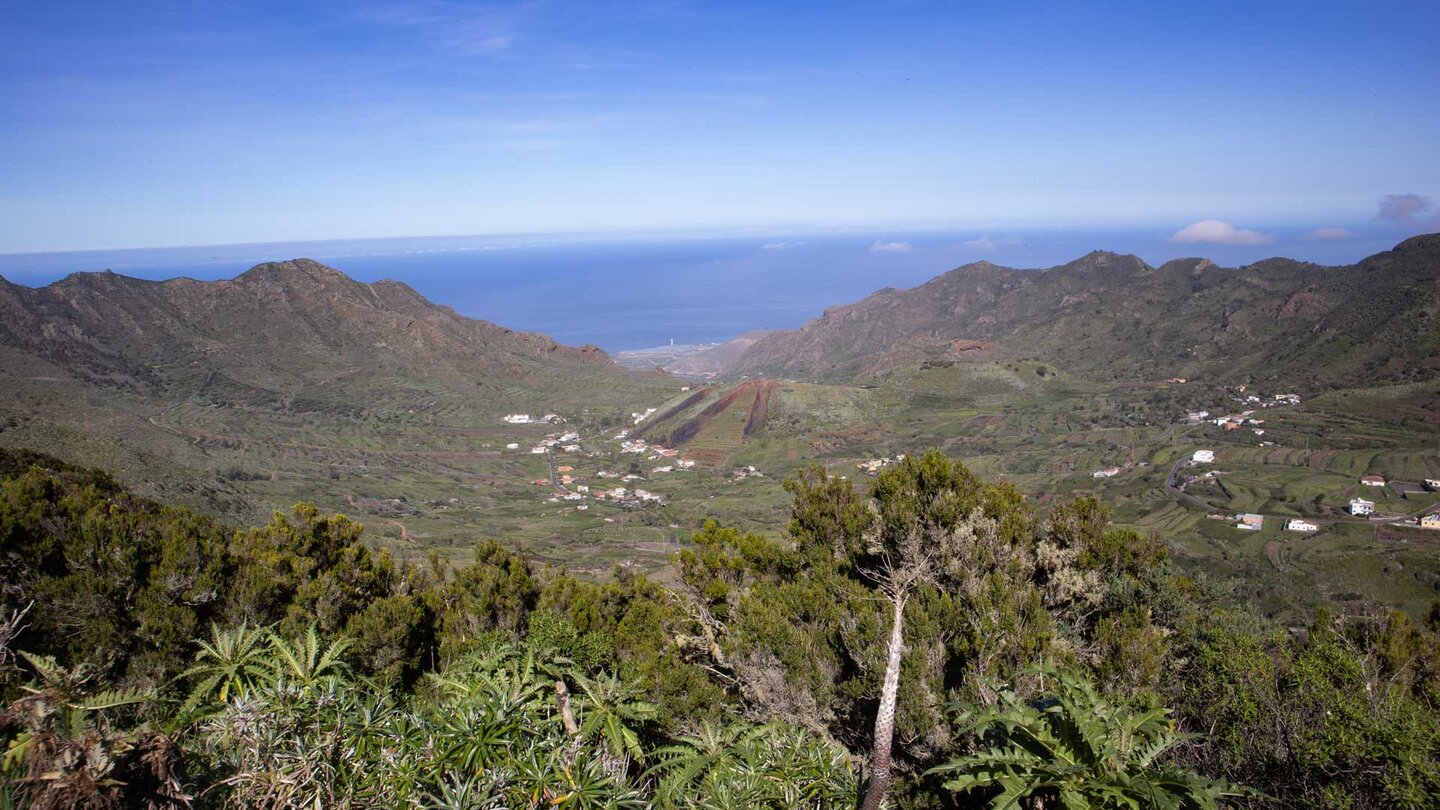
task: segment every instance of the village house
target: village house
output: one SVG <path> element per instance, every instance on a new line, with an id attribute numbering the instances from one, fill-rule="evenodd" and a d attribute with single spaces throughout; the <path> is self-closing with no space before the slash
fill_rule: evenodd
<path id="1" fill-rule="evenodd" d="M 668 473 L 673 471 L 674 467 L 671 465 L 664 465 L 652 468 L 652 473 Z"/>
<path id="2" fill-rule="evenodd" d="M 503 421 L 512 424 L 527 424 L 532 421 L 529 414 L 519 413 L 514 414 L 510 414 L 503 417 Z"/>
<path id="3" fill-rule="evenodd" d="M 570 465 L 561 465 L 556 468 L 556 472 L 565 473 L 573 472 L 574 468 Z"/>
<path id="4" fill-rule="evenodd" d="M 1260 531 L 1263 527 L 1264 517 L 1258 514 L 1244 513 L 1236 516 L 1236 528 L 1251 531 Z"/>
<path id="5" fill-rule="evenodd" d="M 1440 530 L 1440 514 L 1429 514 L 1420 516 L 1417 520 L 1417 523 L 1420 528 Z"/>
<path id="6" fill-rule="evenodd" d="M 1284 527 L 1286 531 L 1311 533 L 1320 531 L 1317 524 L 1296 518 L 1287 521 Z"/>
<path id="7" fill-rule="evenodd" d="M 1386 484 L 1386 480 L 1384 477 L 1376 475 L 1364 475 L 1358 481 L 1363 485 L 1374 487 L 1384 487 Z"/>
<path id="8" fill-rule="evenodd" d="M 1440 491 L 1440 479 L 1424 479 L 1424 485 L 1427 490 L 1432 491 Z"/>
<path id="9" fill-rule="evenodd" d="M 1196 450 L 1192 456 L 1193 463 L 1214 463 L 1215 454 L 1213 450 L 1204 449 L 1200 450 Z"/>
<path id="10" fill-rule="evenodd" d="M 695 462 L 693 460 L 677 459 L 676 465 L 679 469 L 686 470 L 691 469 L 695 466 Z"/>
<path id="11" fill-rule="evenodd" d="M 580 438 L 579 434 L 575 432 L 569 432 L 561 434 L 558 438 L 560 442 L 565 443 L 578 441 Z"/>
<path id="12" fill-rule="evenodd" d="M 560 416 L 553 413 L 547 413 L 542 417 L 542 421 L 553 424 L 557 424 L 562 422 L 565 420 Z"/>
<path id="13" fill-rule="evenodd" d="M 1119 467 L 1109 467 L 1104 469 L 1098 470 L 1092 473 L 1092 477 L 1096 479 L 1115 477 L 1121 470 Z"/>
<path id="14" fill-rule="evenodd" d="M 507 450 L 515 450 L 519 449 L 520 444 L 516 443 L 509 443 L 505 446 Z"/>
<path id="15" fill-rule="evenodd" d="M 1364 516 L 1373 515 L 1375 508 L 1374 502 L 1358 498 L 1354 498 L 1349 502 L 1348 509 L 1349 513 L 1354 516 Z"/>
<path id="16" fill-rule="evenodd" d="M 530 449 L 531 454 L 543 454 L 547 453 L 548 449 L 545 445 L 540 445 Z"/>

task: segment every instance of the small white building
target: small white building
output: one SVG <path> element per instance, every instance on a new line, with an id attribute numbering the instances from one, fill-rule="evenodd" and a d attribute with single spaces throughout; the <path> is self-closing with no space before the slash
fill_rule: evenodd
<path id="1" fill-rule="evenodd" d="M 507 450 L 519 450 L 519 443 L 509 443 L 505 446 Z"/>
<path id="2" fill-rule="evenodd" d="M 1096 479 L 1115 477 L 1120 471 L 1120 467 L 1109 467 L 1104 469 L 1093 472 L 1092 477 Z"/>
<path id="3" fill-rule="evenodd" d="M 1196 463 L 1214 463 L 1215 455 L 1213 450 L 1196 450 L 1192 456 L 1192 461 Z"/>
<path id="4" fill-rule="evenodd" d="M 1320 531 L 1318 525 L 1298 518 L 1294 518 L 1287 521 L 1284 527 L 1286 531 L 1311 533 Z"/>
<path id="5" fill-rule="evenodd" d="M 544 454 L 548 452 L 548 448 L 542 445 L 534 447 L 530 450 L 531 454 Z"/>
<path id="6" fill-rule="evenodd" d="M 503 421 L 513 424 L 527 424 L 532 421 L 529 414 L 521 413 L 517 413 L 515 414 L 510 414 L 503 417 Z"/>
<path id="7" fill-rule="evenodd" d="M 1386 480 L 1384 477 L 1376 475 L 1367 475 L 1362 477 L 1358 480 L 1362 485 L 1374 487 L 1384 487 L 1386 484 Z"/>
<path id="8" fill-rule="evenodd" d="M 1427 490 L 1432 491 L 1440 491 L 1440 479 L 1424 479 L 1424 485 Z"/>
<path id="9" fill-rule="evenodd" d="M 1264 518 L 1263 515 L 1248 513 L 1236 515 L 1236 528 L 1251 531 L 1259 531 L 1263 529 Z"/>
<path id="10" fill-rule="evenodd" d="M 1364 516 L 1373 515 L 1375 508 L 1374 502 L 1358 498 L 1354 498 L 1349 503 L 1348 510 L 1351 515 L 1358 516 Z"/>

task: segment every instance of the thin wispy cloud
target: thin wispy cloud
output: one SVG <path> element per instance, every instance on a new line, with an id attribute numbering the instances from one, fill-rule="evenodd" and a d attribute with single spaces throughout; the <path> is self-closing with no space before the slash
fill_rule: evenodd
<path id="1" fill-rule="evenodd" d="M 1012 246 L 1020 243 L 1018 239 L 1010 238 L 995 239 L 989 236 L 984 236 L 968 240 L 962 243 L 965 248 L 986 252 L 992 252 L 997 250 L 1002 247 Z"/>
<path id="2" fill-rule="evenodd" d="M 1311 230 L 1306 236 L 1307 239 L 1313 241 L 1341 241 L 1350 240 L 1358 238 L 1357 234 L 1345 228 L 1337 227 L 1322 227 Z"/>
<path id="3" fill-rule="evenodd" d="M 1423 195 L 1411 193 L 1385 195 L 1380 202 L 1376 219 L 1402 225 L 1413 225 L 1421 222 L 1422 216 L 1434 208 L 1434 199 Z"/>
<path id="4" fill-rule="evenodd" d="M 1229 245 L 1259 245 L 1274 242 L 1273 236 L 1252 230 L 1238 228 L 1231 224 L 1220 220 L 1207 219 L 1196 222 L 1183 228 L 1172 235 L 1171 241 L 1179 243 L 1195 243 Z"/>
<path id="5" fill-rule="evenodd" d="M 876 253 L 908 253 L 912 251 L 913 247 L 909 242 L 901 241 L 877 241 L 870 246 L 870 251 Z"/>
<path id="6" fill-rule="evenodd" d="M 529 4 L 481 7 L 442 0 L 403 0 L 363 7 L 359 13 L 361 19 L 374 23 L 410 29 L 436 45 L 476 55 L 496 56 L 507 53 L 520 37 L 520 22 L 530 8 Z"/>
<path id="7" fill-rule="evenodd" d="M 772 251 L 787 250 L 803 246 L 805 242 L 779 241 L 766 243 L 762 245 L 762 249 Z"/>

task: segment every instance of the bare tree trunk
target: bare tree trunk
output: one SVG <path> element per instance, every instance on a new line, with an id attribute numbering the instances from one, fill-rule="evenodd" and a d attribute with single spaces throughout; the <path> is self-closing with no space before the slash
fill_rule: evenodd
<path id="1" fill-rule="evenodd" d="M 861 808 L 865 810 L 881 810 L 891 777 L 892 759 L 891 753 L 894 730 L 900 671 L 903 652 L 903 615 L 906 596 L 902 593 L 893 597 L 893 621 L 889 643 L 887 665 L 884 677 L 880 702 L 874 728 L 874 737 L 870 781 Z"/>
<path id="2" fill-rule="evenodd" d="M 554 686 L 557 697 L 557 703 L 561 721 L 567 735 L 573 738 L 578 736 L 579 730 L 571 708 L 569 689 L 563 680 L 556 680 Z"/>
<path id="3" fill-rule="evenodd" d="M 573 763 L 580 744 L 580 729 L 574 717 L 568 688 L 564 681 L 557 679 L 554 685 L 557 698 L 557 704 L 562 724 L 566 733 L 571 738 L 566 750 L 566 760 Z"/>

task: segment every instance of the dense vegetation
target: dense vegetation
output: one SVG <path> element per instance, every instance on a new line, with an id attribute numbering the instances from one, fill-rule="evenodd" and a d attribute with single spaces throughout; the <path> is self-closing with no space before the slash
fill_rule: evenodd
<path id="1" fill-rule="evenodd" d="M 793 515 L 782 540 L 707 523 L 678 554 L 673 588 L 621 569 L 606 583 L 584 581 L 487 540 L 465 568 L 403 566 L 366 545 L 360 524 L 302 505 L 260 527 L 236 530 L 201 515 L 134 497 L 106 475 L 27 453 L 0 453 L 0 729 L 5 745 L 0 806 L 747 807 L 957 806 L 1172 807 L 1261 804 L 1289 807 L 1435 807 L 1440 780 L 1440 616 L 1317 617 L 1297 632 L 1269 625 L 1215 584 L 1179 573 L 1161 540 L 1110 527 L 1100 504 L 1084 499 L 1041 512 L 1007 484 L 989 484 L 935 451 L 885 470 L 866 491 L 816 469 L 789 483 Z"/>

